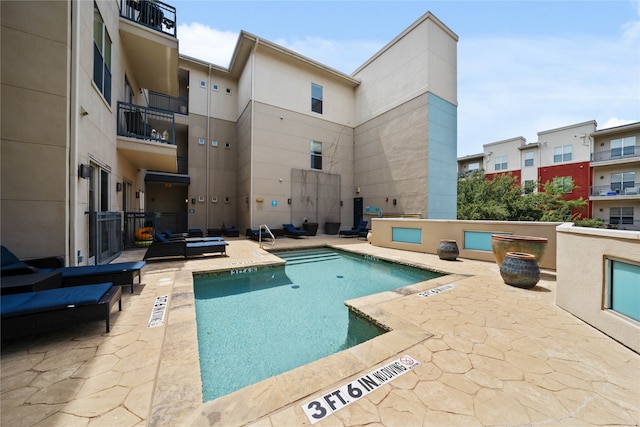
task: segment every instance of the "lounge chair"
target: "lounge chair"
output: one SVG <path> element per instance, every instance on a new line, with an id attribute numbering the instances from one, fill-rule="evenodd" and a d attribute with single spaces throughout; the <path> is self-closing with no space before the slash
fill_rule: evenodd
<path id="1" fill-rule="evenodd" d="M 354 227 L 350 230 L 341 230 L 339 231 L 339 235 L 345 237 L 357 237 L 362 233 L 367 231 L 367 227 L 368 221 L 361 220 L 359 224 L 355 227 Z"/>
<path id="2" fill-rule="evenodd" d="M 270 233 L 265 230 L 247 229 L 246 232 L 246 236 L 252 239 L 253 240 L 258 241 L 271 240 L 272 238 Z"/>
<path id="3" fill-rule="evenodd" d="M 163 236 L 156 233 L 156 239 L 148 248 L 143 259 L 176 257 L 185 258 L 193 256 L 202 255 L 205 253 L 221 253 L 226 255 L 226 247 L 228 243 L 221 239 L 216 237 L 206 238 L 189 238 L 178 240 L 168 240 Z"/>
<path id="4" fill-rule="evenodd" d="M 235 226 L 229 227 L 225 227 L 223 224 L 221 231 L 222 231 L 222 235 L 228 237 L 239 237 L 239 235 L 240 231 Z"/>
<path id="5" fill-rule="evenodd" d="M 45 272 L 60 272 L 62 275 L 62 287 L 82 285 L 109 282 L 119 286 L 130 285 L 132 294 L 135 277 L 139 277 L 139 284 L 141 280 L 141 269 L 145 266 L 145 261 L 115 263 L 107 264 L 80 266 L 60 267 L 60 260 L 54 265 L 53 260 L 60 257 L 46 258 L 35 260 L 34 264 L 41 266 L 39 267 L 28 264 L 33 260 L 21 261 L 10 251 L 6 247 L 2 246 L 2 275 L 6 275 Z M 50 263 L 46 266 L 46 262 Z"/>
<path id="6" fill-rule="evenodd" d="M 102 283 L 70 287 L 67 287 L 7 295 L 3 295 L 0 301 L 1 331 L 3 340 L 31 335 L 36 333 L 51 331 L 75 323 L 99 320 L 105 320 L 107 334 L 110 330 L 110 314 L 113 306 L 118 302 L 118 309 L 122 310 L 121 301 L 122 290 L 120 286 L 115 286 L 111 283 Z"/>
<path id="7" fill-rule="evenodd" d="M 228 246 L 228 242 L 222 241 L 200 241 L 198 242 L 186 242 L 186 250 L 185 255 L 188 259 L 188 257 L 203 255 L 209 253 L 219 253 L 226 256 L 226 246 Z"/>
<path id="8" fill-rule="evenodd" d="M 165 232 L 164 233 L 169 240 L 176 240 L 183 239 L 187 237 L 188 237 L 188 233 L 174 233 L 170 230 L 165 230 Z"/>
<path id="9" fill-rule="evenodd" d="M 308 234 L 306 230 L 302 230 L 298 228 L 297 228 L 292 224 L 283 224 L 283 227 L 285 236 L 298 238 L 299 237 L 308 236 Z"/>

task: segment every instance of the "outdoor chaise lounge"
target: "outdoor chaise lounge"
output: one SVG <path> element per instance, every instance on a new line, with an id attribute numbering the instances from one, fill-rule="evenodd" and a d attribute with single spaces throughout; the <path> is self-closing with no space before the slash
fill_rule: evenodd
<path id="1" fill-rule="evenodd" d="M 62 287 L 109 282 L 119 286 L 129 285 L 133 294 L 133 285 L 136 276 L 141 282 L 141 269 L 145 266 L 145 261 L 127 262 L 95 265 L 63 267 L 62 257 L 55 257 L 23 261 L 2 245 L 1 257 L 2 275 L 26 274 L 31 273 L 58 272 L 62 273 Z"/>
<path id="2" fill-rule="evenodd" d="M 228 243 L 222 239 L 214 237 L 210 238 L 190 238 L 178 240 L 169 240 L 160 234 L 156 234 L 156 239 L 148 248 L 143 259 L 174 257 L 184 258 L 201 255 L 208 253 L 220 253 L 226 256 L 226 247 Z"/>
<path id="3" fill-rule="evenodd" d="M 345 237 L 357 237 L 362 233 L 367 231 L 367 227 L 368 221 L 361 220 L 359 224 L 355 227 L 350 230 L 341 230 L 339 231 L 339 235 Z M 366 238 L 366 233 L 365 236 Z"/>
<path id="4" fill-rule="evenodd" d="M 298 238 L 297 237 L 309 236 L 306 230 L 304 230 L 297 228 L 292 224 L 283 224 L 283 227 L 285 236 Z"/>
<path id="5" fill-rule="evenodd" d="M 110 332 L 110 316 L 112 307 L 118 302 L 118 309 L 121 310 L 121 299 L 122 291 L 120 286 L 115 286 L 111 283 L 102 283 L 60 288 L 31 292 L 3 295 L 0 301 L 1 331 L 3 340 L 31 335 L 36 333 L 52 331 L 75 323 L 99 320 L 106 320 L 106 332 Z"/>

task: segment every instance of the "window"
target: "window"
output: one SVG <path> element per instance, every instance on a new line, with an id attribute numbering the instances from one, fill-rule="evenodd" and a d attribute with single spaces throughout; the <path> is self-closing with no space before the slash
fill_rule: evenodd
<path id="1" fill-rule="evenodd" d="M 311 88 L 311 111 L 321 114 L 323 113 L 323 87 L 319 85 L 312 83 Z"/>
<path id="2" fill-rule="evenodd" d="M 609 215 L 609 224 L 616 225 L 633 225 L 634 223 L 633 207 L 611 207 Z"/>
<path id="3" fill-rule="evenodd" d="M 564 193 L 571 193 L 573 188 L 573 181 L 572 177 L 568 176 L 569 177 L 555 177 L 553 180 L 554 185 L 556 185 L 560 187 Z"/>
<path id="4" fill-rule="evenodd" d="M 311 168 L 314 169 L 322 170 L 322 142 L 316 141 L 311 141 Z"/>
<path id="5" fill-rule="evenodd" d="M 525 180 L 524 183 L 524 194 L 529 194 L 534 192 L 535 190 L 535 180 Z"/>
<path id="6" fill-rule="evenodd" d="M 495 170 L 497 171 L 502 170 L 506 170 L 508 166 L 508 156 L 499 156 L 495 158 Z"/>
<path id="7" fill-rule="evenodd" d="M 479 162 L 476 162 L 468 164 L 468 171 L 471 172 L 475 171 L 480 169 L 480 164 Z"/>
<path id="8" fill-rule="evenodd" d="M 611 259 L 607 259 L 607 287 L 606 308 L 612 310 L 637 321 L 640 321 L 640 306 L 637 302 L 640 298 L 640 266 L 639 264 Z"/>
<path id="9" fill-rule="evenodd" d="M 94 2 L 94 57 L 93 78 L 94 82 L 102 94 L 109 105 L 111 104 L 111 40 L 103 20 L 96 4 Z"/>
<path id="10" fill-rule="evenodd" d="M 635 154 L 635 149 L 636 139 L 635 135 L 630 137 L 622 138 L 611 140 L 611 156 L 616 157 Z"/>
<path id="11" fill-rule="evenodd" d="M 611 190 L 619 194 L 624 192 L 625 189 L 635 187 L 635 172 L 623 172 L 621 173 L 615 173 L 611 174 Z"/>
<path id="12" fill-rule="evenodd" d="M 566 162 L 572 160 L 572 146 L 570 145 L 564 145 L 566 146 L 555 147 L 554 150 L 554 163 Z"/>
<path id="13" fill-rule="evenodd" d="M 527 167 L 534 166 L 534 152 L 532 151 L 528 151 L 524 153 L 524 166 Z"/>

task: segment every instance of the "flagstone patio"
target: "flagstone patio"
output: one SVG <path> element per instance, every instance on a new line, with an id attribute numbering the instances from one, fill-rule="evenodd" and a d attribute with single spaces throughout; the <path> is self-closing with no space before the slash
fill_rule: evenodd
<path id="1" fill-rule="evenodd" d="M 202 403 L 193 294 L 193 272 L 234 269 L 282 262 L 275 255 L 259 248 L 257 243 L 243 238 L 229 240 L 228 257 L 214 256 L 200 259 L 149 262 L 142 271 L 142 285 L 135 284 L 135 294 L 123 293 L 123 310 L 113 313 L 111 333 L 105 333 L 102 321 L 51 334 L 3 343 L 0 361 L 1 425 L 14 426 L 129 426 L 240 425 L 269 426 L 310 425 L 310 419 L 302 408 L 314 402 L 336 401 L 335 390 L 407 354 L 420 364 L 317 422 L 317 426 L 528 425 L 614 425 L 637 426 L 640 421 L 640 356 L 555 305 L 555 273 L 546 270 L 538 286 L 528 291 L 503 284 L 496 264 L 469 260 L 443 261 L 432 255 L 375 247 L 361 240 L 321 236 L 307 239 L 277 239 L 276 249 L 317 245 L 332 245 L 351 251 L 452 273 L 434 280 L 347 302 L 356 310 L 393 330 L 389 333 L 342 352 L 266 380 L 210 402 Z M 170 297 L 163 326 L 147 327 L 156 296 Z M 126 251 L 117 261 L 141 259 L 145 250 Z M 445 285 L 449 289 L 424 297 L 418 293 Z"/>

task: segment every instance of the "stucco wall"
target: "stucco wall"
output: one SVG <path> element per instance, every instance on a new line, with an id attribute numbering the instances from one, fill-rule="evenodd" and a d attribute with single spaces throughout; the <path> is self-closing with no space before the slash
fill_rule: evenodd
<path id="1" fill-rule="evenodd" d="M 35 2 L 27 8 L 20 2 L 1 2 L 1 33 L 2 45 L 1 56 L 2 115 L 1 168 L 2 196 L 1 205 L 2 243 L 20 257 L 65 256 L 69 236 L 67 230 L 69 210 L 67 195 L 69 180 L 76 182 L 76 170 L 68 170 L 69 118 L 69 70 L 67 66 L 71 44 L 69 31 L 70 4 L 66 2 Z"/>
<path id="2" fill-rule="evenodd" d="M 581 319 L 637 352 L 640 352 L 640 324 L 611 310 L 605 309 L 605 295 L 607 282 L 606 267 L 608 257 L 640 263 L 640 232 L 583 228 L 563 225 L 557 228 L 557 283 L 556 304 Z"/>
<path id="3" fill-rule="evenodd" d="M 460 253 L 460 257 L 485 261 L 496 261 L 492 252 L 465 248 L 465 231 L 492 232 L 498 232 L 547 238 L 548 242 L 546 253 L 540 263 L 540 267 L 550 269 L 556 269 L 556 227 L 561 223 L 541 222 L 471 221 L 418 219 L 402 218 L 375 218 L 371 220 L 372 232 L 372 244 L 378 246 L 426 253 L 435 254 L 440 240 L 447 239 L 453 239 L 457 242 Z M 406 243 L 392 240 L 392 232 L 394 228 L 420 229 L 420 243 Z"/>

